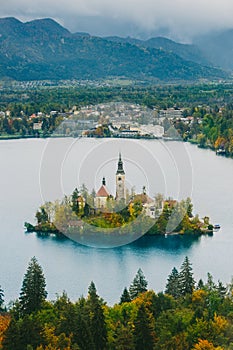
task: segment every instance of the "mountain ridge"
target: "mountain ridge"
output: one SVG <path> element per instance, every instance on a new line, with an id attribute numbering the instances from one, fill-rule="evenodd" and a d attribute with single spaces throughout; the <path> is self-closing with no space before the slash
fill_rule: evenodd
<path id="1" fill-rule="evenodd" d="M 137 39 L 129 37 L 123 38 L 116 36 L 112 37 L 105 37 L 105 39 L 117 42 L 126 42 L 130 43 L 144 47 L 162 49 L 166 51 L 172 52 L 176 54 L 185 60 L 192 61 L 199 64 L 212 66 L 212 63 L 208 60 L 206 58 L 201 51 L 196 45 L 190 44 L 185 44 L 179 43 L 167 38 L 159 36 L 157 37 L 152 37 L 146 40 Z"/>
<path id="2" fill-rule="evenodd" d="M 201 79 L 222 79 L 227 77 L 226 73 L 218 69 L 183 58 L 175 52 L 155 47 L 155 39 L 144 44 L 136 39 L 132 43 L 120 38 L 118 42 L 84 33 L 72 33 L 51 18 L 38 19 L 24 23 L 12 17 L 7 18 L 0 18 L 0 78 L 7 77 L 18 80 L 71 79 L 96 79 L 112 77 L 122 77 L 139 80 L 145 80 L 150 79 L 158 81 L 191 81 Z M 167 43 L 169 38 L 162 41 Z"/>

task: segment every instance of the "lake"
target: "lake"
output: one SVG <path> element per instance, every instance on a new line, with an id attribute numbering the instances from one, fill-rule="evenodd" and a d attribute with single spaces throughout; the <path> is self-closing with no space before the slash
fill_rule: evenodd
<path id="1" fill-rule="evenodd" d="M 159 140 L 152 140 L 76 139 L 51 139 L 9 140 L 0 142 L 0 162 L 1 166 L 0 185 L 0 223 L 1 255 L 0 284 L 5 292 L 5 298 L 7 302 L 18 297 L 24 273 L 31 257 L 36 256 L 44 271 L 50 299 L 55 299 L 56 294 L 65 290 L 71 299 L 75 300 L 82 295 L 86 295 L 89 284 L 93 279 L 100 295 L 110 304 L 118 301 L 124 287 L 129 286 L 139 267 L 142 269 L 149 283 L 149 288 L 159 291 L 164 289 L 167 277 L 175 265 L 178 269 L 187 254 L 193 265 L 195 279 L 203 278 L 205 281 L 207 272 L 212 273 L 216 281 L 219 279 L 225 283 L 230 282 L 232 276 L 233 246 L 233 160 L 217 156 L 212 151 L 200 149 L 193 145 L 179 142 L 163 142 Z M 126 174 L 126 181 L 129 191 L 134 185 L 136 192 L 141 192 L 144 184 L 152 197 L 159 192 L 166 196 L 179 199 L 191 197 L 194 205 L 194 213 L 198 213 L 201 217 L 208 215 L 213 223 L 219 223 L 222 229 L 211 237 L 206 236 L 193 240 L 188 237 L 173 236 L 169 237 L 144 237 L 138 241 L 119 247 L 112 247 L 108 249 L 88 247 L 69 240 L 61 241 L 54 238 L 40 238 L 33 234 L 24 234 L 24 221 L 34 222 L 34 216 L 38 207 L 45 201 L 54 200 L 70 194 L 75 187 L 84 183 L 91 190 L 100 187 L 102 177 L 105 176 L 109 190 L 114 194 L 115 188 L 115 175 L 119 151 L 121 152 Z"/>

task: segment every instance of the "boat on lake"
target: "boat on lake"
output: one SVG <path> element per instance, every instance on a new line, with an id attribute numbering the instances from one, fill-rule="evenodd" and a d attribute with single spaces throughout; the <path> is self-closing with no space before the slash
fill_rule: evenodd
<path id="1" fill-rule="evenodd" d="M 222 227 L 218 224 L 215 224 L 213 227 L 214 230 L 218 230 Z"/>

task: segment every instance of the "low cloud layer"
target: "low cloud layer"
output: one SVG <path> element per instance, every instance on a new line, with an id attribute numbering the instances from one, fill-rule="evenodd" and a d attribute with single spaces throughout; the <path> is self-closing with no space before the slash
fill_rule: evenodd
<path id="1" fill-rule="evenodd" d="M 155 33 L 161 33 L 185 41 L 190 40 L 193 36 L 213 30 L 233 28 L 233 4 L 232 0 L 127 0 L 35 0 L 1 0 L 1 17 L 14 16 L 24 21 L 36 18 L 50 17 L 55 19 L 72 31 L 87 31 L 93 34 L 102 35 L 120 35 L 149 36 Z"/>

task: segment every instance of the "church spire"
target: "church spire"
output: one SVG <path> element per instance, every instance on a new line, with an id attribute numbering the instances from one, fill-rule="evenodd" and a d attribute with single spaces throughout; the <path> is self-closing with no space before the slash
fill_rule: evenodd
<path id="1" fill-rule="evenodd" d="M 121 153 L 119 153 L 118 167 L 117 170 L 116 175 L 119 174 L 120 174 L 124 175 L 125 173 L 123 167 L 123 163 L 121 157 Z"/>

